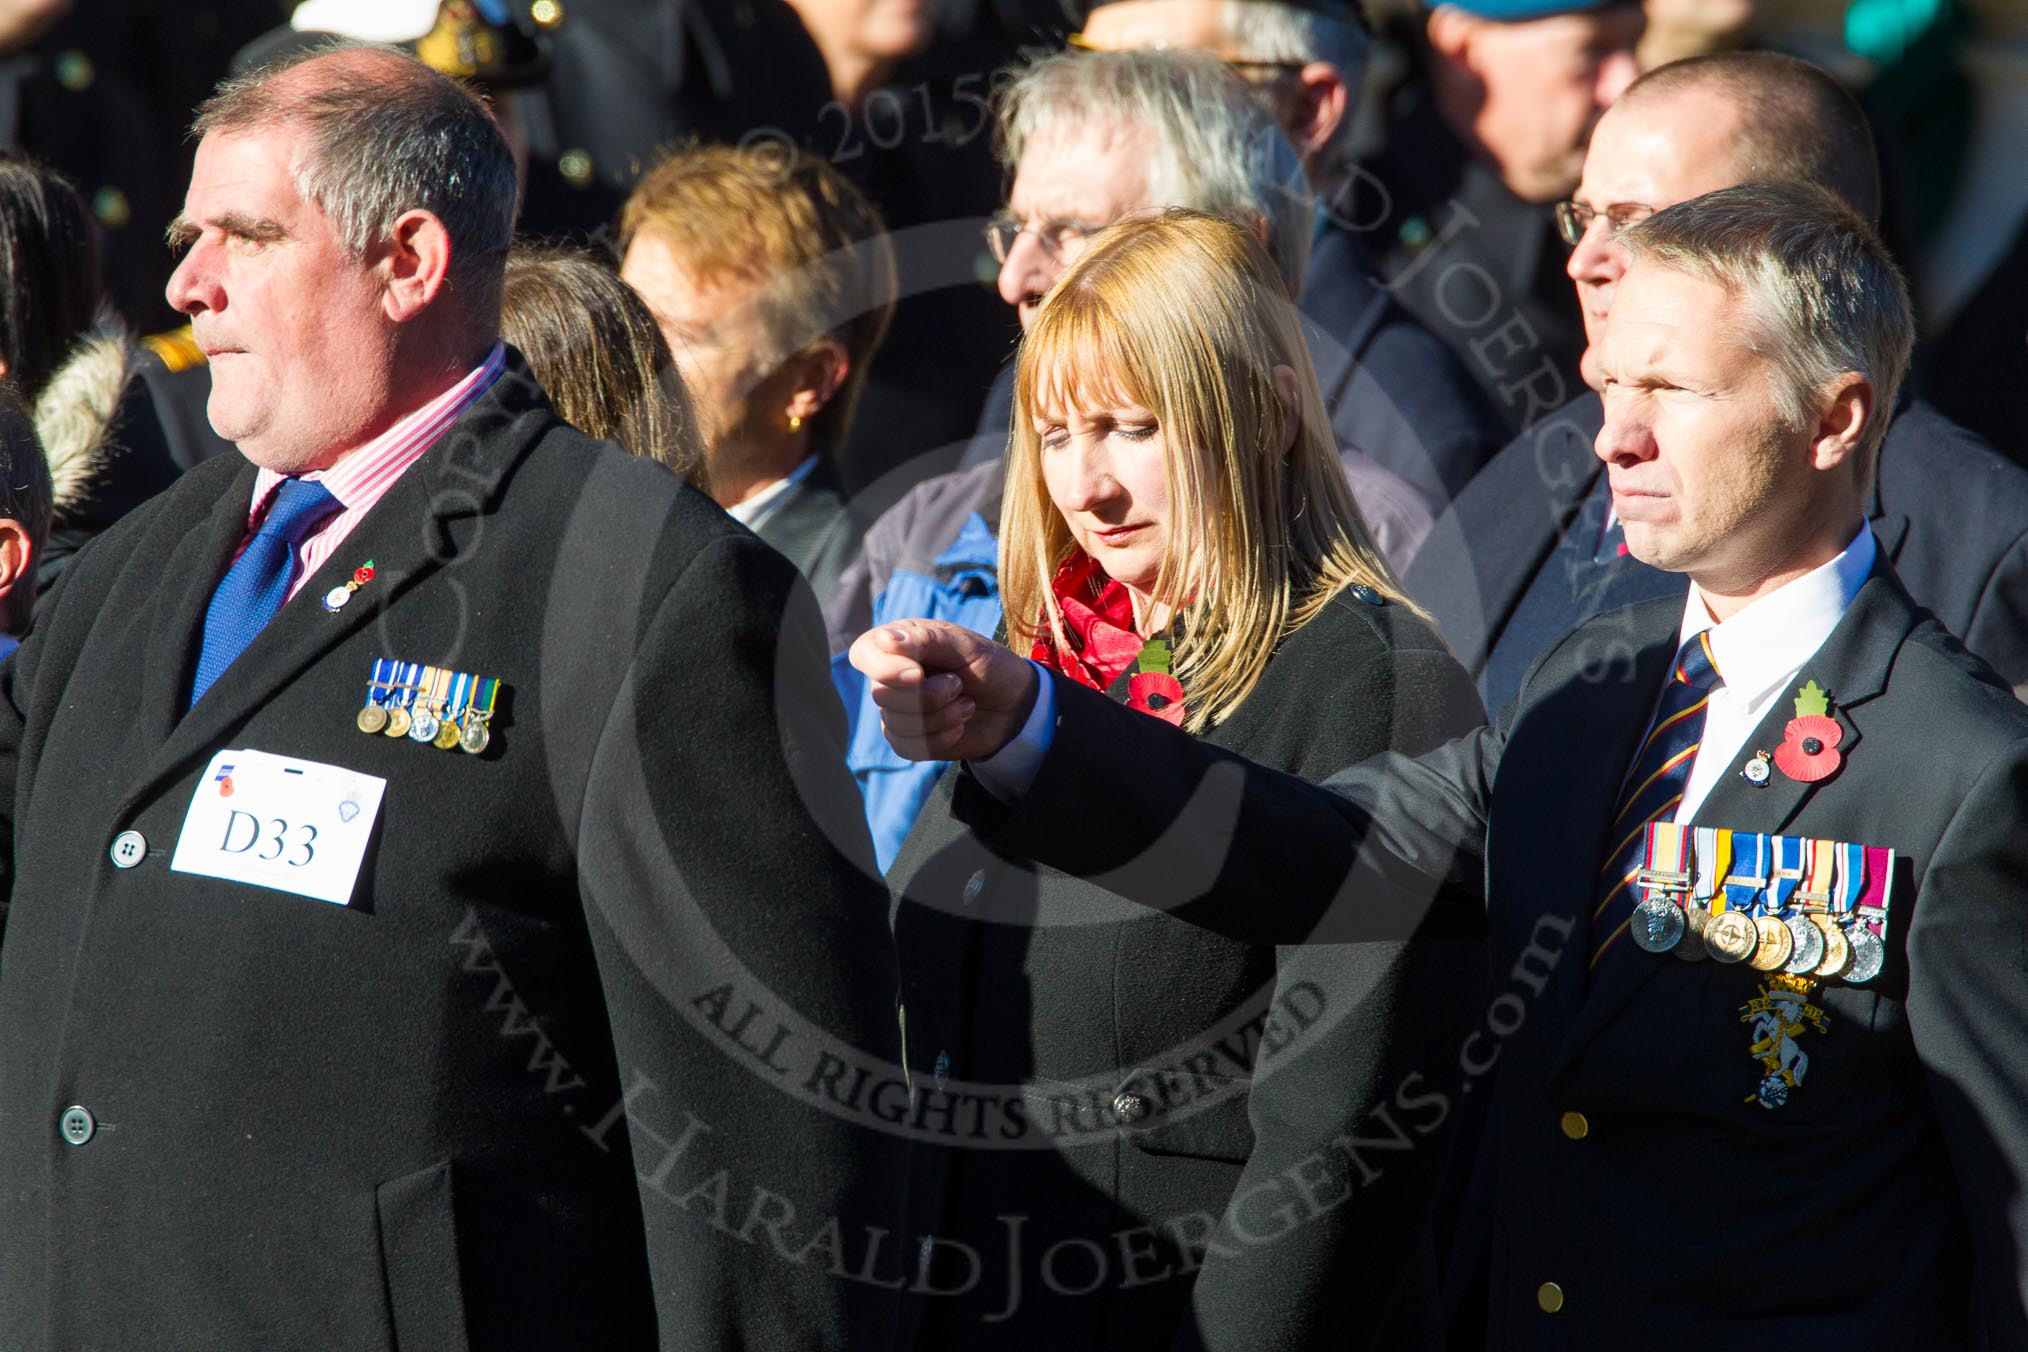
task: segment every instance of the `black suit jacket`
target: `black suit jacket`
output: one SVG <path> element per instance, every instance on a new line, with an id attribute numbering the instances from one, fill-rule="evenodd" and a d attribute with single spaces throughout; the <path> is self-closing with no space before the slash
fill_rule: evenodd
<path id="1" fill-rule="evenodd" d="M 2028 931 L 2028 709 L 1908 597 L 1883 561 L 1798 678 L 1830 691 L 1844 767 L 1813 787 L 1778 774 L 1762 789 L 1728 773 L 1697 813 L 1696 823 L 1888 846 L 1900 852 L 1885 971 L 1871 986 L 1819 989 L 1831 1028 L 1809 1037 L 1810 1068 L 1786 1108 L 1770 1112 L 1752 1101 L 1759 1073 L 1740 1008 L 1759 992 L 1750 968 L 1683 963 L 1622 948 L 1587 983 L 1588 921 L 1608 818 L 1675 646 L 1682 604 L 1670 597 L 1588 625 L 1547 653 L 1504 722 L 1416 760 L 1393 756 L 1344 772 L 1321 789 L 1132 721 L 1060 682 L 1057 738 L 1031 791 L 1011 810 L 974 793 L 959 805 L 1000 848 L 1029 851 L 1152 905 L 1192 898 L 1181 911 L 1222 932 L 1260 941 L 1389 934 L 1411 919 L 1484 894 L 1495 995 L 1446 1070 L 1451 1095 L 1497 1094 L 1490 1161 L 1491 1345 L 1504 1348 L 1964 1347 L 2025 1345 L 2028 1286 L 2028 1080 L 2012 1052 L 2028 1022 L 2022 934 Z M 1584 657 L 1586 634 L 1603 627 L 1627 641 L 1624 663 L 1604 675 Z M 1791 710 L 1782 699 L 1739 754 L 1778 745 Z M 1102 836 L 1063 834 L 1062 819 L 1103 807 L 1111 829 Z M 1562 1309 L 1545 1313 L 1543 1283 L 1560 1287 Z M 1573 1111 L 1589 1126 L 1574 1139 L 1561 1123 Z"/>
<path id="2" fill-rule="evenodd" d="M 896 1057 L 891 946 L 840 743 L 813 603 L 789 566 L 673 475 L 563 425 L 516 357 L 500 380 L 395 486 L 187 715 L 182 710 L 207 601 L 245 528 L 254 469 L 238 456 L 207 461 L 84 549 L 0 683 L 0 752 L 12 886 L 0 957 L 0 1344 L 10 1348 L 685 1348 L 869 1346 L 886 1336 L 892 1292 L 831 1274 L 900 1266 L 890 1248 L 869 1260 L 867 1225 L 893 1232 L 901 1146 L 801 1088 L 823 1054 Z M 185 811 L 213 752 L 244 747 L 340 765 L 386 778 L 385 804 L 349 906 L 169 870 Z M 384 656 L 449 665 L 504 681 L 491 747 L 479 757 L 357 731 L 373 659 Z M 319 598 L 369 557 L 379 574 L 334 615 Z M 58 1120 L 75 1103 L 97 1119 L 90 1140 L 68 1144 Z M 116 868 L 107 846 L 129 830 L 146 837 L 145 858 Z M 842 1247 L 788 1260 L 835 1216 Z"/>
<path id="3" fill-rule="evenodd" d="M 1590 618 L 1643 599 L 1685 595 L 1686 580 L 1627 558 L 1594 564 L 1591 547 L 1605 523 L 1604 467 L 1592 448 L 1603 419 L 1601 398 L 1589 391 L 1511 442 L 1442 516 L 1403 580 L 1413 596 L 1429 609 L 1455 653 L 1473 675 L 1490 710 L 1501 710 L 1515 696 L 1521 675 L 1551 642 Z M 2028 474 L 1918 399 L 1907 401 L 1892 421 L 1882 447 L 1869 518 L 1881 548 L 1913 596 L 2012 684 L 2028 683 Z M 1545 571 L 1557 605 L 1516 622 L 1524 596 Z"/>
<path id="4" fill-rule="evenodd" d="M 833 460 L 822 456 L 805 479 L 784 491 L 783 499 L 760 522 L 755 533 L 795 565 L 819 597 L 830 597 L 840 575 L 858 556 L 867 521 L 847 503 L 840 475 Z"/>
<path id="5" fill-rule="evenodd" d="M 1334 216 L 1329 216 L 1311 251 L 1298 306 L 1306 320 L 1306 338 L 1339 443 L 1363 451 L 1421 491 L 1431 504 L 1440 505 L 1453 499 L 1506 440 L 1506 423 L 1458 353 L 1412 316 L 1377 281 L 1379 269 L 1355 234 Z"/>
<path id="6" fill-rule="evenodd" d="M 1132 905 L 1097 884 L 998 853 L 949 815 L 956 770 L 947 775 L 891 869 L 913 1072 L 926 1097 L 911 1189 L 912 1233 L 936 1236 L 931 1289 L 958 1293 L 907 1300 L 914 1346 L 1028 1349 L 1352 1349 L 1428 1345 L 1439 1320 L 1427 1212 L 1450 1138 L 1450 1114 L 1423 1093 L 1423 1075 L 1462 1035 L 1480 965 L 1478 933 L 1386 943 L 1281 949 L 1233 940 Z M 1388 747 L 1423 751 L 1481 721 L 1468 681 L 1425 624 L 1404 610 L 1342 593 L 1278 650 L 1251 696 L 1206 739 L 1309 778 Z M 1330 1168 L 1330 1140 L 1379 1114 L 1396 1120 L 1417 1145 L 1418 1163 L 1351 1197 Z M 1103 834 L 1102 812 L 1063 829 Z"/>

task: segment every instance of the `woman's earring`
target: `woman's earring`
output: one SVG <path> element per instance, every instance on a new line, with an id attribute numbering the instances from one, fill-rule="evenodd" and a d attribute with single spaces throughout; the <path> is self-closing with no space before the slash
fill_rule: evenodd
<path id="1" fill-rule="evenodd" d="M 788 429 L 792 433 L 800 430 L 803 420 L 799 415 L 790 414 L 787 421 Z"/>

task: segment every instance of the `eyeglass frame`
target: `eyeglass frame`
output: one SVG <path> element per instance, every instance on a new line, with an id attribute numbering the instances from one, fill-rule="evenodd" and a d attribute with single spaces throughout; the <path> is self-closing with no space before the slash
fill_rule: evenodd
<path id="1" fill-rule="evenodd" d="M 1001 211 L 990 218 L 982 230 L 989 252 L 997 263 L 1005 264 L 1021 234 L 1033 233 L 1044 254 L 1051 259 L 1061 261 L 1067 241 L 1055 237 L 1067 231 L 1079 244 L 1106 227 L 1070 220 L 1050 220 L 1025 223 L 1008 211 Z M 1007 232 L 1004 244 L 1000 237 L 1002 231 Z"/>
<path id="2" fill-rule="evenodd" d="M 1559 235 L 1569 247 L 1575 248 L 1584 238 L 1593 222 L 1602 218 L 1606 220 L 1612 236 L 1653 214 L 1658 209 L 1641 203 L 1616 203 L 1602 210 L 1595 209 L 1573 198 L 1556 201 L 1552 206 L 1552 213 Z M 1638 212 L 1631 216 L 1615 216 L 1615 212 Z"/>

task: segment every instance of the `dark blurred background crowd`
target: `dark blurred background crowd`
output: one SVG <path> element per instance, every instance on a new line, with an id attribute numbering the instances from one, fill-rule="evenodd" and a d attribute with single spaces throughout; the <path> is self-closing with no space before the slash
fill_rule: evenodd
<path id="1" fill-rule="evenodd" d="M 288 45 L 285 27 L 404 42 L 440 68 L 482 81 L 527 157 L 524 232 L 612 242 L 620 205 L 660 152 L 691 138 L 732 145 L 797 146 L 826 161 L 863 193 L 895 238 L 900 299 L 837 456 L 843 482 L 875 510 L 956 457 L 1018 332 L 979 228 L 1004 203 L 1005 177 L 995 159 L 991 101 L 1023 56 L 1059 49 L 1084 24 L 1084 0 L 793 0 L 320 0 L 293 6 L 269 0 L 10 0 L 0 8 L 0 139 L 72 181 L 97 222 L 106 302 L 137 335 L 173 334 L 150 345 L 173 368 L 193 357 L 161 292 L 174 260 L 159 238 L 181 201 L 193 150 L 185 135 L 189 113 L 222 75 Z M 2001 0 L 1649 0 L 1645 35 L 1630 4 L 1599 6 L 1594 45 L 1630 48 L 1644 65 L 1704 50 L 1761 44 L 1796 51 L 1841 76 L 1864 98 L 1889 180 L 1882 228 L 1914 280 L 1926 328 L 1924 385 L 1939 407 L 2013 456 L 2028 456 L 2007 394 L 2028 371 L 2022 316 L 2028 261 L 2020 176 L 2003 151 L 2028 124 L 2024 18 Z M 1444 200 L 1480 189 L 1458 179 L 1459 139 L 1528 204 L 1535 260 L 1514 240 L 1522 306 L 1548 355 L 1573 379 L 1580 332 L 1547 205 L 1575 187 L 1576 159 L 1524 168 L 1533 118 L 1561 97 L 1550 85 L 1501 91 L 1468 116 L 1440 72 L 1462 38 L 1406 3 L 1370 5 L 1377 40 L 1347 117 L 1345 159 L 1378 177 L 1380 192 L 1348 193 L 1345 208 L 1386 275 L 1400 279 L 1445 228 Z M 1404 283 L 1401 297 L 1431 329 L 1458 345 L 1485 334 L 1445 320 L 1429 268 Z M 1271 98 L 1286 98 L 1289 68 L 1241 64 Z M 1516 393 L 1501 410 L 1511 431 L 1539 410 Z M 1487 15 L 1558 8 L 1483 4 Z"/>

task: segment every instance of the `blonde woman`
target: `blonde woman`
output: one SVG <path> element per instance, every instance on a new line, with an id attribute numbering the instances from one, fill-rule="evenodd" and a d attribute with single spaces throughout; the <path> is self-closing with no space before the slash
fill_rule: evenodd
<path id="1" fill-rule="evenodd" d="M 923 1269 L 909 1291 L 917 1347 L 1085 1348 L 1426 1346 L 1434 1311 L 1428 1218 L 1452 1114 L 1416 1089 L 1415 1073 L 1454 1062 L 1484 960 L 1471 938 L 1286 950 L 1243 944 L 1127 903 L 1098 886 L 989 849 L 950 814 L 956 770 L 924 813 L 891 872 L 914 1098 L 907 1125 L 917 1138 L 911 1216 Z M 1104 231 L 1051 291 L 1020 351 L 999 563 L 1012 643 L 1041 664 L 1256 761 L 1314 779 L 1383 749 L 1428 750 L 1481 720 L 1469 681 L 1399 591 L 1353 504 L 1287 291 L 1250 233 L 1203 214 L 1172 212 Z M 1377 1131 L 1375 1114 L 1391 1118 L 1405 1144 L 1364 1176 L 1332 1142 Z"/>

